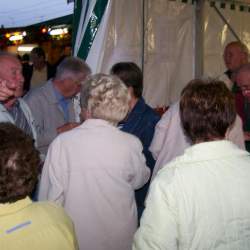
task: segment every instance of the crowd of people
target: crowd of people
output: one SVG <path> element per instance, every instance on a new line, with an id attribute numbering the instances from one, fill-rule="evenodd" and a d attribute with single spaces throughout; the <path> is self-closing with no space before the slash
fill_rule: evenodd
<path id="1" fill-rule="evenodd" d="M 225 47 L 224 58 L 227 71 L 221 76 L 214 79 L 196 79 L 189 82 L 183 90 L 178 101 L 170 106 L 162 117 L 146 103 L 142 96 L 143 88 L 143 75 L 141 69 L 134 62 L 118 62 L 111 67 L 109 74 L 91 74 L 91 68 L 84 60 L 71 56 L 65 57 L 54 70 L 46 61 L 44 50 L 35 47 L 31 53 L 32 66 L 23 67 L 15 55 L 0 51 L 0 221 L 1 229 L 0 249 L 59 249 L 103 250 L 192 249 L 250 249 L 250 155 L 246 149 L 249 138 L 248 125 L 250 94 L 250 67 L 246 45 L 239 42 L 232 42 Z"/>

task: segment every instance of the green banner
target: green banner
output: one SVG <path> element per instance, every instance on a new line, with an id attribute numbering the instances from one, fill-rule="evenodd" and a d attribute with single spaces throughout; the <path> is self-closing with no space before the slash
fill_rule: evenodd
<path id="1" fill-rule="evenodd" d="M 108 4 L 108 0 L 97 0 L 89 20 L 85 20 L 85 22 L 87 21 L 88 23 L 80 46 L 78 52 L 77 56 L 81 58 L 86 59 L 90 50 L 97 32 L 99 27 L 107 5 Z M 79 19 L 78 21 L 78 27 L 79 25 Z"/>

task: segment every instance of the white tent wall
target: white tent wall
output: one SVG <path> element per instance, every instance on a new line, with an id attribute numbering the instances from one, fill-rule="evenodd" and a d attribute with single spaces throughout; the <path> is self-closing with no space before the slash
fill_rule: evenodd
<path id="1" fill-rule="evenodd" d="M 86 60 L 91 67 L 94 73 L 100 72 L 108 73 L 113 64 L 120 61 L 132 61 L 138 64 L 143 69 L 144 75 L 144 90 L 143 95 L 148 103 L 153 107 L 163 106 L 167 106 L 178 99 L 181 91 L 188 81 L 195 77 L 199 77 L 203 75 L 216 77 L 222 74 L 225 69 L 223 61 L 223 52 L 224 48 L 227 43 L 236 39 L 232 34 L 228 27 L 210 5 L 208 1 L 202 0 L 197 4 L 183 3 L 181 1 L 157 0 L 109 0 L 100 25 Z M 225 9 L 218 7 L 220 11 L 244 43 L 250 48 L 250 13 L 239 11 L 237 5 L 235 10 L 230 10 L 228 3 Z M 91 8 L 99 0 L 89 0 Z M 216 5 L 220 5 L 217 1 Z M 197 29 L 200 25 L 201 29 Z M 197 15 L 198 12 L 202 14 Z"/>
<path id="2" fill-rule="evenodd" d="M 210 7 L 208 1 L 204 6 L 204 75 L 209 76 L 215 77 L 221 75 L 225 70 L 223 59 L 223 55 L 224 49 L 227 43 L 231 42 L 236 40 L 229 28 L 223 21 L 216 12 L 213 7 Z M 250 49 L 250 13 L 237 10 L 231 10 L 229 5 L 226 5 L 225 9 L 217 7 L 221 13 L 227 21 L 243 43 L 247 45 L 248 49 Z M 237 5 L 236 8 L 240 8 Z"/>
<path id="3" fill-rule="evenodd" d="M 191 5 L 173 1 L 159 0 L 150 0 L 146 2 L 145 9 L 145 39 L 144 62 L 144 97 L 149 104 L 154 107 L 168 105 L 177 100 L 183 87 L 193 76 L 194 68 L 193 69 L 194 61 L 193 39 L 194 23 L 194 7 Z"/>
<path id="4" fill-rule="evenodd" d="M 86 61 L 91 65 L 94 72 L 101 72 L 108 73 L 113 64 L 120 61 L 133 61 L 141 67 L 142 65 L 142 41 L 143 37 L 142 14 L 142 5 L 143 1 L 141 0 L 133 1 L 135 0 L 119 0 L 121 1 L 111 0 L 108 5 L 103 19 L 89 54 Z M 101 53 L 96 53 L 95 48 L 99 48 Z M 95 65 L 92 63 L 97 56 L 98 58 Z"/>
<path id="5" fill-rule="evenodd" d="M 194 9 L 192 5 L 164 0 L 148 0 L 143 2 L 143 0 L 119 0 L 121 1 L 110 0 L 93 44 L 86 60 L 91 67 L 94 73 L 99 72 L 108 73 L 113 64 L 120 61 L 132 61 L 143 67 L 144 75 L 144 90 L 143 94 L 147 102 L 153 107 L 168 105 L 177 99 L 181 90 L 188 80 L 193 79 L 193 67 L 194 63 L 193 54 L 193 43 Z"/>

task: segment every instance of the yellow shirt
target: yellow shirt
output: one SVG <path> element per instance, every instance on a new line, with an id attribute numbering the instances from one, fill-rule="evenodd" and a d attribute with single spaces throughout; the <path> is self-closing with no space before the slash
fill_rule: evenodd
<path id="1" fill-rule="evenodd" d="M 65 250 L 78 249 L 78 248 L 75 236 L 73 224 L 62 208 L 50 202 L 41 202 L 33 203 L 28 197 L 13 203 L 0 204 L 0 250 Z"/>

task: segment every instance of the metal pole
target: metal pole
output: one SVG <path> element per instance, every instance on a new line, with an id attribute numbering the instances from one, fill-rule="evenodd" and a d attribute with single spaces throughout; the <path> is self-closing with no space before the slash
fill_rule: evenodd
<path id="1" fill-rule="evenodd" d="M 142 0 L 142 50 L 141 67 L 143 75 L 144 75 L 144 61 L 145 45 L 145 0 Z"/>
<path id="2" fill-rule="evenodd" d="M 231 32 L 236 39 L 240 42 L 241 42 L 240 38 L 239 37 L 236 32 L 235 32 L 231 26 L 219 10 L 214 4 L 213 7 L 216 12 L 220 17 L 223 21 L 228 27 Z"/>
<path id="3" fill-rule="evenodd" d="M 199 78 L 203 75 L 204 65 L 204 45 L 203 47 L 204 41 L 204 27 L 203 22 L 204 24 L 203 16 L 203 12 L 204 8 L 205 0 L 199 0 L 195 2 L 195 9 L 194 28 L 194 43 L 193 47 L 194 53 L 194 73 L 193 73 L 195 78 Z"/>

